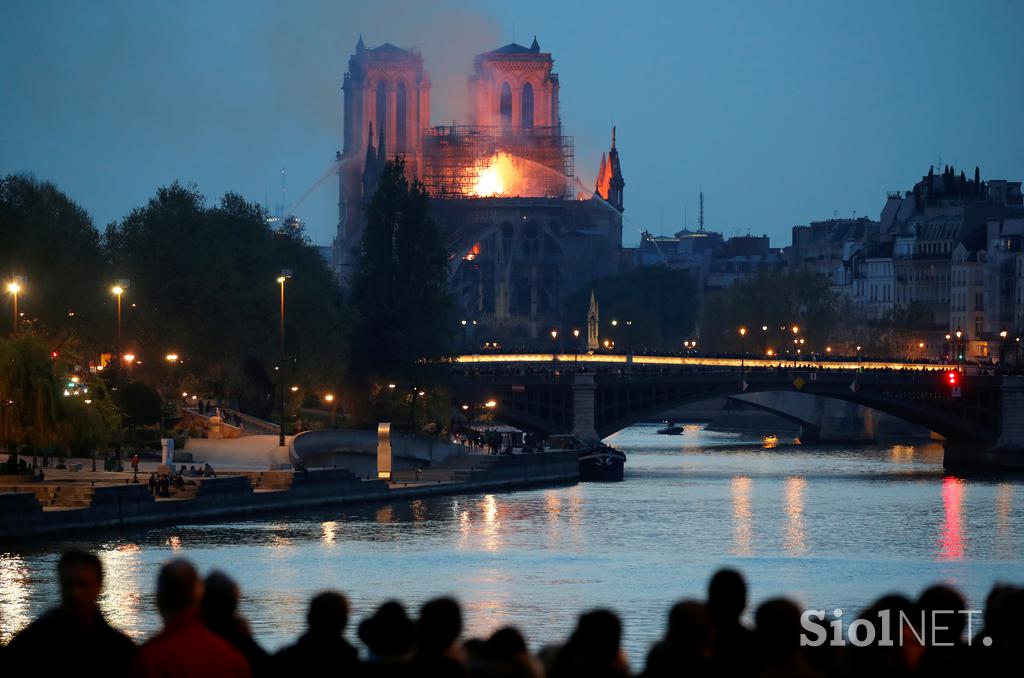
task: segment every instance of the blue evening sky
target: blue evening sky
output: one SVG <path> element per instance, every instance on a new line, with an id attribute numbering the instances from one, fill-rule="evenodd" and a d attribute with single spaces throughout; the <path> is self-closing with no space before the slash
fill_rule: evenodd
<path id="1" fill-rule="evenodd" d="M 528 45 L 536 33 L 542 49 L 553 53 L 562 85 L 561 114 L 567 133 L 575 136 L 577 173 L 590 184 L 615 123 L 626 184 L 626 243 L 634 243 L 640 228 L 669 233 L 696 220 L 698 190 L 705 193 L 707 226 L 727 233 L 768 233 L 776 246 L 788 243 L 790 226 L 837 215 L 878 215 L 887 190 L 908 189 L 933 163 L 955 163 L 971 173 L 978 163 L 985 178 L 1024 179 L 1024 51 L 1021 47 L 1024 2 L 1012 0 L 700 2 L 678 1 L 439 0 L 424 2 L 322 0 L 134 1 L 4 0 L 0 13 L 0 174 L 26 171 L 55 182 L 91 213 L 98 227 L 119 218 L 172 180 L 193 181 L 211 200 L 229 189 L 272 207 L 281 200 L 281 167 L 287 168 L 287 203 L 293 204 L 323 176 L 341 142 L 341 81 L 359 32 L 371 47 L 385 41 L 422 50 L 433 79 L 433 124 L 464 118 L 465 80 L 475 54 L 515 40 Z M 297 208 L 315 242 L 329 243 L 336 225 L 336 183 L 328 177 Z"/>

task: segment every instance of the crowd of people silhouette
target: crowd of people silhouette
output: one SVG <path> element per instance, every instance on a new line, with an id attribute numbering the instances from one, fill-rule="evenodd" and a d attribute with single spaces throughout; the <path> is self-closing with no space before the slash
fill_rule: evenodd
<path id="1" fill-rule="evenodd" d="M 610 678 L 634 675 L 621 647 L 622 627 L 619 617 L 607 608 L 584 612 L 566 642 L 531 653 L 523 635 L 513 627 L 498 628 L 489 638 L 462 639 L 462 612 L 457 600 L 445 597 L 428 601 L 412 619 L 401 602 L 387 601 L 357 626 L 363 653 L 344 638 L 350 615 L 347 598 L 337 591 L 321 591 L 309 602 L 305 632 L 292 644 L 270 655 L 254 638 L 239 610 L 240 588 L 228 575 L 214 570 L 203 579 L 189 560 L 171 560 L 160 569 L 155 598 L 164 628 L 140 646 L 107 623 L 98 605 L 104 575 L 100 559 L 92 553 L 71 550 L 62 556 L 57 567 L 62 602 L 20 631 L 0 653 L 5 675 L 210 676 L 215 677 L 336 675 L 365 677 Z M 887 677 L 996 675 L 1019 663 L 1024 650 L 1024 589 L 998 584 L 988 596 L 980 629 L 970 629 L 965 600 L 956 590 L 940 584 L 927 589 L 915 600 L 896 594 L 885 595 L 858 615 L 858 631 L 851 622 L 846 640 L 827 622 L 820 635 L 808 632 L 808 613 L 784 597 L 764 601 L 754 610 L 752 628 L 742 621 L 748 603 L 746 582 L 738 571 L 722 568 L 710 579 L 706 601 L 683 600 L 670 607 L 664 637 L 651 648 L 639 676 Z"/>

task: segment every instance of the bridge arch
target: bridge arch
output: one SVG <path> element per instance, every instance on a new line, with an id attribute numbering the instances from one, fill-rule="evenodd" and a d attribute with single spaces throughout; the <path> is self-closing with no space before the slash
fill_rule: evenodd
<path id="1" fill-rule="evenodd" d="M 940 372 L 853 373 L 836 370 L 812 371 L 779 369 L 742 374 L 737 371 L 697 371 L 687 370 L 650 373 L 621 371 L 580 374 L 574 372 L 539 374 L 525 370 L 518 374 L 474 376 L 457 383 L 454 391 L 463 399 L 467 392 L 498 401 L 494 413 L 498 420 L 527 429 L 550 434 L 575 432 L 604 438 L 639 421 L 652 419 L 669 409 L 699 401 L 758 392 L 799 392 L 861 405 L 934 431 L 950 441 L 994 445 L 1002 427 L 1001 377 L 972 376 L 961 397 L 952 397 Z M 588 377 L 584 386 L 576 382 L 576 376 Z"/>

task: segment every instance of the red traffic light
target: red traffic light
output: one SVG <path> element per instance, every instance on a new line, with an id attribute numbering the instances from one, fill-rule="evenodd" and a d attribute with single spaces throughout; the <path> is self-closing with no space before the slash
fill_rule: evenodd
<path id="1" fill-rule="evenodd" d="M 55 360 L 57 359 L 59 355 L 57 351 L 51 351 L 51 359 Z"/>
<path id="2" fill-rule="evenodd" d="M 959 372 L 952 370 L 946 373 L 946 378 L 947 384 L 951 387 L 955 387 L 959 385 Z"/>

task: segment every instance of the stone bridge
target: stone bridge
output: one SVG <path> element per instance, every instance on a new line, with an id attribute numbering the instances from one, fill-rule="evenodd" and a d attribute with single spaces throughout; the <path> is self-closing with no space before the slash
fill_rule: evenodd
<path id="1" fill-rule="evenodd" d="M 962 374 L 958 394 L 947 384 L 942 369 L 872 370 L 859 371 L 855 363 L 844 369 L 820 369 L 810 366 L 743 369 L 717 366 L 679 365 L 669 366 L 599 365 L 552 362 L 508 365 L 485 364 L 461 364 L 453 369 L 453 400 L 456 405 L 494 400 L 496 419 L 524 429 L 548 434 L 569 433 L 600 439 L 639 421 L 655 418 L 663 411 L 692 402 L 756 392 L 797 392 L 856 403 L 927 428 L 943 436 L 947 442 L 947 460 L 988 464 L 993 454 L 999 462 L 1019 459 L 1024 443 L 1024 377 Z"/>

